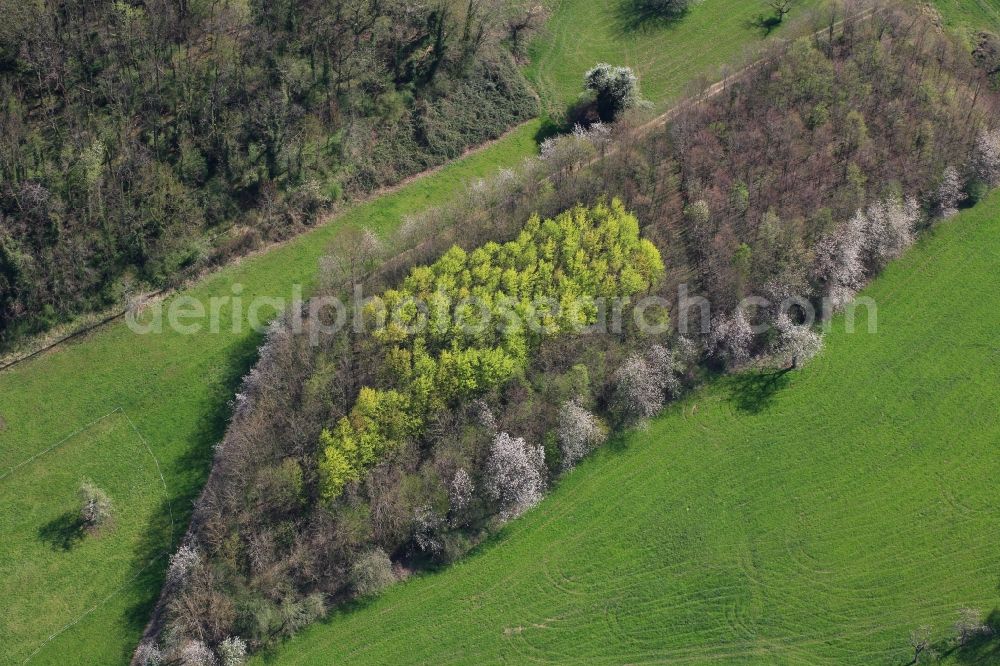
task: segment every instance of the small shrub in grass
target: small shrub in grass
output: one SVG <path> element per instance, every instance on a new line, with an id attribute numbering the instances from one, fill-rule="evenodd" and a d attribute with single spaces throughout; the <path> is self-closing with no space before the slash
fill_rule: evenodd
<path id="1" fill-rule="evenodd" d="M 95 531 L 106 526 L 112 521 L 112 503 L 108 495 L 100 488 L 88 481 L 84 481 L 81 485 L 79 490 L 80 504 L 80 519 L 87 530 Z"/>
<path id="2" fill-rule="evenodd" d="M 385 552 L 380 548 L 376 548 L 366 554 L 358 558 L 351 570 L 352 585 L 359 596 L 371 596 L 377 594 L 394 583 L 395 579 L 392 569 L 391 561 Z"/>
<path id="3" fill-rule="evenodd" d="M 637 105 L 640 101 L 639 86 L 638 78 L 630 67 L 622 66 L 614 66 L 607 63 L 600 63 L 585 73 L 585 87 L 594 93 L 600 118 L 604 121 L 613 121 L 618 114 Z"/>

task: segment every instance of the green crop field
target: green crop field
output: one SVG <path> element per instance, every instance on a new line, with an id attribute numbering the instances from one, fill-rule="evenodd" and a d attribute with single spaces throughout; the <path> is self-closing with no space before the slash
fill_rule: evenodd
<path id="1" fill-rule="evenodd" d="M 279 664 L 380 663 L 700 663 L 907 664 L 912 654 L 907 643 L 911 629 L 929 624 L 938 638 L 946 637 L 962 606 L 988 611 L 1000 606 L 1000 521 L 996 492 L 1000 469 L 1000 319 L 1000 195 L 942 225 L 862 294 L 877 303 L 877 332 L 846 333 L 843 318 L 834 321 L 824 353 L 803 370 L 785 375 L 748 374 L 721 379 L 673 408 L 648 427 L 611 444 L 564 479 L 547 499 L 473 556 L 441 572 L 410 579 L 362 608 L 345 611 L 287 644 L 265 660 Z M 953 663 L 1000 663 L 1000 639 L 951 657 Z"/>

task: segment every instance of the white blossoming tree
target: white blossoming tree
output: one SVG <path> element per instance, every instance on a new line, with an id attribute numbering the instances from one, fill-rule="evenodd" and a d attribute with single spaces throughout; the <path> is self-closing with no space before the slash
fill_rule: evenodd
<path id="1" fill-rule="evenodd" d="M 938 187 L 937 194 L 937 215 L 943 218 L 948 218 L 957 214 L 959 205 L 964 198 L 964 183 L 958 170 L 952 166 L 948 166 L 944 171 L 941 182 Z"/>
<path id="2" fill-rule="evenodd" d="M 786 314 L 781 313 L 776 320 L 776 328 L 778 332 L 777 356 L 780 361 L 788 365 L 793 369 L 808 362 L 822 350 L 823 344 L 822 336 L 808 326 L 795 324 Z"/>
<path id="3" fill-rule="evenodd" d="M 607 429 L 600 419 L 581 406 L 576 399 L 565 402 L 559 410 L 557 435 L 562 455 L 562 465 L 564 469 L 572 468 L 580 460 L 603 442 L 607 435 Z"/>
<path id="4" fill-rule="evenodd" d="M 1000 129 L 983 130 L 978 137 L 973 156 L 973 168 L 976 177 L 988 186 L 992 187 L 1000 185 Z"/>
<path id="5" fill-rule="evenodd" d="M 183 545 L 171 556 L 167 571 L 167 580 L 168 584 L 181 587 L 186 583 L 192 571 L 200 563 L 200 556 L 196 548 L 189 545 Z"/>
<path id="6" fill-rule="evenodd" d="M 220 658 L 222 666 L 244 666 L 247 654 L 247 646 L 245 642 L 237 636 L 230 636 L 223 640 L 219 645 L 217 650 Z"/>
<path id="7" fill-rule="evenodd" d="M 654 345 L 644 353 L 636 353 L 629 357 L 618 370 L 615 377 L 616 383 L 614 400 L 617 412 L 629 420 L 638 420 L 650 418 L 660 411 L 667 397 L 676 397 L 681 391 L 681 382 L 680 375 L 692 352 L 690 342 L 682 337 L 680 346 L 681 352 L 670 350 L 661 345 Z"/>
<path id="8" fill-rule="evenodd" d="M 541 500 L 545 488 L 544 469 L 544 452 L 542 447 L 527 444 L 523 438 L 515 438 L 505 432 L 500 432 L 494 438 L 486 468 L 486 490 L 490 497 L 501 506 L 501 517 L 506 520 L 518 516 Z"/>
<path id="9" fill-rule="evenodd" d="M 738 308 L 729 315 L 722 315 L 717 318 L 714 324 L 710 342 L 716 356 L 721 359 L 730 367 L 738 366 L 748 361 L 750 357 L 750 350 L 753 339 L 753 333 L 748 319 L 742 308 Z"/>
<path id="10" fill-rule="evenodd" d="M 456 514 L 460 514 L 469 506 L 475 489 L 472 479 L 468 473 L 464 468 L 460 468 L 455 474 L 449 486 L 449 499 L 451 511 Z"/>

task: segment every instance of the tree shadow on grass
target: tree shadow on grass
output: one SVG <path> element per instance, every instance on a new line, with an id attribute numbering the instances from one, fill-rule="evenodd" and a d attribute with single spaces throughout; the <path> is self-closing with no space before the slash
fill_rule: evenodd
<path id="1" fill-rule="evenodd" d="M 747 27 L 751 29 L 755 29 L 760 31 L 764 37 L 768 36 L 782 24 L 782 20 L 776 16 L 766 16 L 761 14 L 747 22 Z"/>
<path id="2" fill-rule="evenodd" d="M 620 34 L 624 35 L 638 32 L 649 32 L 676 27 L 687 15 L 687 10 L 680 12 L 674 12 L 664 11 L 661 5 L 664 3 L 653 0 L 619 0 L 614 8 L 615 18 L 615 26 Z"/>
<path id="3" fill-rule="evenodd" d="M 994 608 L 987 617 L 985 623 L 991 630 L 987 633 L 980 634 L 971 638 L 961 645 L 957 646 L 947 646 L 938 652 L 944 657 L 953 658 L 958 664 L 991 665 L 1000 664 L 1000 609 Z"/>
<path id="4" fill-rule="evenodd" d="M 69 551 L 79 543 L 86 534 L 85 525 L 77 511 L 67 511 L 38 529 L 38 537 L 54 550 Z"/>
<path id="5" fill-rule="evenodd" d="M 751 414 L 757 414 L 769 408 L 773 403 L 775 395 L 789 384 L 790 379 L 788 370 L 770 371 L 763 371 L 755 370 L 742 373 L 727 379 L 726 382 L 731 400 L 738 410 Z"/>
<path id="6" fill-rule="evenodd" d="M 214 446 L 223 438 L 231 417 L 231 401 L 244 377 L 257 361 L 259 345 L 263 342 L 263 333 L 252 333 L 235 342 L 228 350 L 225 373 L 215 384 L 213 392 L 200 417 L 196 434 L 186 443 L 184 452 L 170 467 L 163 470 L 168 494 L 150 518 L 132 558 L 132 573 L 134 580 L 130 583 L 137 601 L 124 610 L 125 626 L 138 634 L 151 622 L 154 626 L 163 621 L 161 617 L 153 616 L 163 585 L 169 558 L 180 544 L 189 525 L 194 503 L 211 470 Z"/>

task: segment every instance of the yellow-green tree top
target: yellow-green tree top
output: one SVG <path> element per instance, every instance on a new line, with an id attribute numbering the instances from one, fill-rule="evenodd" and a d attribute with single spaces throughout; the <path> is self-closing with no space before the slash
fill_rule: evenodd
<path id="1" fill-rule="evenodd" d="M 385 359 L 386 387 L 364 387 L 350 413 L 322 435 L 320 468 L 327 498 L 337 497 L 348 482 L 358 481 L 383 453 L 406 439 L 420 435 L 428 414 L 499 387 L 527 367 L 530 354 L 543 337 L 578 331 L 597 322 L 600 299 L 628 298 L 648 290 L 662 277 L 664 267 L 658 249 L 640 235 L 638 220 L 616 200 L 589 208 L 578 206 L 551 219 L 531 218 L 515 240 L 502 244 L 490 242 L 468 253 L 455 245 L 432 264 L 413 268 L 397 289 L 388 290 L 365 307 L 364 320 L 371 328 L 366 351 Z"/>

